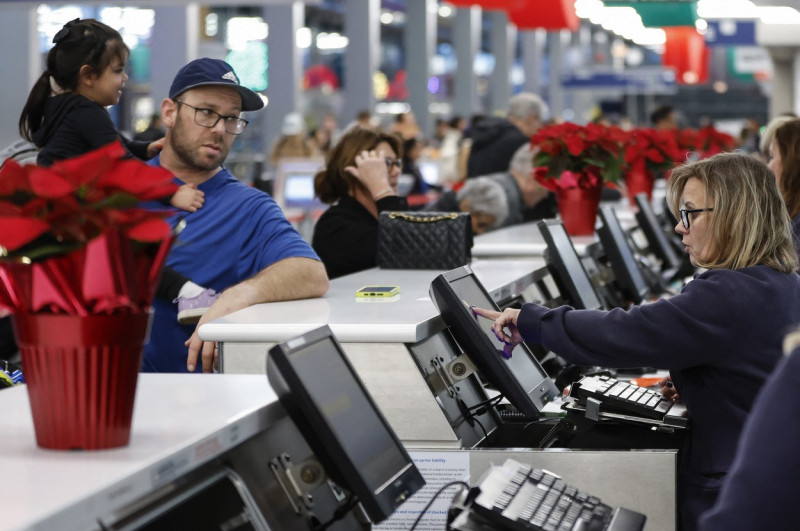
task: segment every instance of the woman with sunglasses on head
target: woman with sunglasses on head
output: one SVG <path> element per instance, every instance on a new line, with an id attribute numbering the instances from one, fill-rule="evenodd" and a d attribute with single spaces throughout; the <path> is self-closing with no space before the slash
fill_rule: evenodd
<path id="1" fill-rule="evenodd" d="M 326 167 L 316 174 L 314 181 L 315 193 L 322 202 L 333 205 L 322 214 L 315 226 L 311 244 L 322 260 L 331 279 L 351 273 L 375 267 L 376 261 L 378 230 L 378 216 L 381 211 L 401 211 L 408 210 L 407 200 L 397 195 L 397 184 L 402 164 L 402 141 L 398 136 L 356 126 L 346 132 L 332 149 L 326 161 Z"/>
<path id="2" fill-rule="evenodd" d="M 737 441 L 757 393 L 782 356 L 782 337 L 800 321 L 800 278 L 797 274 L 798 258 L 793 245 L 789 217 L 771 171 L 754 157 L 744 154 L 722 154 L 674 169 L 668 183 L 668 203 L 678 221 L 676 227 L 693 265 L 704 269 L 678 295 L 646 305 L 607 311 L 577 310 L 564 306 L 552 309 L 536 304 L 525 304 L 521 310 L 507 309 L 502 313 L 475 308 L 476 314 L 494 320 L 493 331 L 506 345 L 507 353 L 523 340 L 540 344 L 572 363 L 615 368 L 645 366 L 668 369 L 671 377 L 663 380 L 664 394 L 684 403 L 690 416 L 690 431 L 679 453 L 677 494 L 680 524 L 683 531 L 695 530 L 699 516 L 713 506 L 720 487 L 732 463 Z"/>

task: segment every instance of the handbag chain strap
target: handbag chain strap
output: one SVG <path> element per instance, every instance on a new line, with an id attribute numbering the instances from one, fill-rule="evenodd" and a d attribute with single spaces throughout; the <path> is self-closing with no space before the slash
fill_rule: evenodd
<path id="1" fill-rule="evenodd" d="M 400 212 L 393 212 L 388 214 L 391 219 L 401 219 L 405 221 L 420 223 L 431 223 L 446 220 L 453 220 L 459 217 L 457 213 L 446 214 L 435 216 L 426 217 L 410 215 Z"/>

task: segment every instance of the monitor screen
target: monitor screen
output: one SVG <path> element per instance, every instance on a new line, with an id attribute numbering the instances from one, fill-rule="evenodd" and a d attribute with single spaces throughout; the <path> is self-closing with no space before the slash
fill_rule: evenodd
<path id="1" fill-rule="evenodd" d="M 516 347 L 510 359 L 505 359 L 501 353 L 503 346 L 491 330 L 492 322 L 484 318 L 476 318 L 469 307 L 473 305 L 486 309 L 499 310 L 469 266 L 464 266 L 439 275 L 434 279 L 430 287 L 431 298 L 458 344 L 478 369 L 482 377 L 491 384 L 522 413 L 531 418 L 535 418 L 546 403 L 554 398 L 558 392 L 554 384 L 524 343 Z"/>
<path id="2" fill-rule="evenodd" d="M 578 309 L 602 309 L 603 305 L 597 294 L 587 273 L 562 223 L 556 219 L 540 220 L 537 225 L 547 244 L 546 260 L 562 295 L 568 299 L 569 304 Z"/>
<path id="3" fill-rule="evenodd" d="M 280 400 L 330 476 L 351 492 L 356 495 L 373 522 L 379 522 L 391 515 L 398 506 L 425 484 L 424 480 L 406 451 L 357 376 L 353 368 L 326 325 L 271 348 L 268 354 L 267 375 Z"/>
<path id="4" fill-rule="evenodd" d="M 288 159 L 279 161 L 275 171 L 273 186 L 273 197 L 281 208 L 288 208 L 308 210 L 323 209 L 327 206 L 316 198 L 314 188 L 314 178 L 317 172 L 325 165 L 321 159 Z"/>
<path id="5" fill-rule="evenodd" d="M 295 208 L 310 209 L 323 208 L 324 206 L 315 195 L 314 188 L 314 174 L 304 173 L 290 173 L 286 175 L 283 185 L 283 203 L 286 208 Z"/>
<path id="6" fill-rule="evenodd" d="M 432 160 L 419 160 L 417 164 L 423 179 L 428 185 L 439 185 L 439 165 L 438 161 Z"/>
<path id="7" fill-rule="evenodd" d="M 634 198 L 638 208 L 636 215 L 637 221 L 647 240 L 650 251 L 662 264 L 662 270 L 675 269 L 681 267 L 682 259 L 673 247 L 668 239 L 668 236 L 658 221 L 654 211 L 650 202 L 645 194 L 639 194 Z"/>
<path id="8" fill-rule="evenodd" d="M 627 301 L 637 304 L 645 298 L 649 291 L 648 285 L 645 281 L 622 227 L 612 206 L 605 205 L 600 207 L 598 214 L 601 220 L 601 225 L 598 229 L 598 233 L 608 260 L 614 273 L 616 286 Z"/>

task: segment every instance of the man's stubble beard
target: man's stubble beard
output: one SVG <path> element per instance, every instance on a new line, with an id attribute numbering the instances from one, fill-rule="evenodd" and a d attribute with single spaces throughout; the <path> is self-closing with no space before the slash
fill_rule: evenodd
<path id="1" fill-rule="evenodd" d="M 184 133 L 185 124 L 179 115 L 173 130 L 170 144 L 176 157 L 181 163 L 189 168 L 200 171 L 211 171 L 221 166 L 224 162 L 229 152 L 229 148 L 222 137 L 213 139 L 221 148 L 220 156 L 211 160 L 198 156 L 198 150 L 184 140 L 189 136 Z"/>

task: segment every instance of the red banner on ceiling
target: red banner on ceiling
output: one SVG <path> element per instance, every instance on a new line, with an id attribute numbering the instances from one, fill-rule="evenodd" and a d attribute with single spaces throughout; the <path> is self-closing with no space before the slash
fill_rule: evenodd
<path id="1" fill-rule="evenodd" d="M 575 11 L 574 0 L 548 0 L 544 2 L 534 2 L 530 0 L 450 0 L 450 3 L 460 7 L 478 6 L 486 10 L 505 10 L 508 14 L 509 20 L 521 29 L 528 29 L 543 28 L 548 30 L 569 29 L 573 31 L 579 27 L 579 20 Z"/>
<path id="2" fill-rule="evenodd" d="M 663 27 L 666 34 L 666 41 L 662 58 L 662 65 L 673 67 L 676 71 L 676 79 L 679 84 L 698 84 L 707 82 L 709 77 L 709 63 L 710 51 L 705 44 L 704 37 L 698 33 L 694 26 Z"/>

